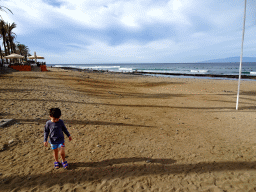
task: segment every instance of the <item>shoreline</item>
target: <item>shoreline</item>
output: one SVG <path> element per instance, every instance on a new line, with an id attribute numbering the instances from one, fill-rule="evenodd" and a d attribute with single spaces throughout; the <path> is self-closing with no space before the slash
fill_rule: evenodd
<path id="1" fill-rule="evenodd" d="M 166 77 L 170 76 L 173 78 L 178 77 L 176 78 L 182 77 L 186 78 L 187 77 L 196 77 L 194 78 L 201 77 L 208 77 L 212 79 L 217 78 L 223 80 L 227 79 L 234 80 L 238 80 L 239 76 L 240 75 L 223 75 L 205 74 L 194 74 L 176 73 L 165 73 L 147 72 L 135 72 L 137 71 L 129 72 L 116 72 L 105 70 L 96 70 L 84 69 L 68 67 L 51 67 L 54 68 L 58 68 L 68 70 L 78 71 L 83 72 L 81 71 L 87 72 L 108 73 L 124 74 L 139 75 L 145 75 L 154 76 L 161 75 L 161 77 Z M 256 80 L 256 76 L 242 75 L 241 74 L 241 79 L 252 80 Z"/>

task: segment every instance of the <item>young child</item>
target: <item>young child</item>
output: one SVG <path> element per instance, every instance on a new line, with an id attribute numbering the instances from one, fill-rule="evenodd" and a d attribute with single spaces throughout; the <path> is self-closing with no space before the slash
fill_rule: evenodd
<path id="1" fill-rule="evenodd" d="M 49 112 L 50 112 L 50 116 L 51 120 L 47 121 L 44 130 L 44 145 L 46 148 L 48 144 L 47 139 L 49 135 L 49 141 L 53 150 L 54 160 L 55 158 L 54 168 L 58 169 L 60 166 L 60 164 L 58 160 L 58 152 L 59 152 L 62 158 L 62 164 L 65 169 L 69 166 L 68 165 L 67 161 L 65 161 L 65 151 L 64 136 L 63 132 L 69 137 L 69 141 L 73 140 L 72 139 L 64 123 L 61 119 L 59 119 L 61 116 L 61 110 L 58 108 L 51 108 Z"/>

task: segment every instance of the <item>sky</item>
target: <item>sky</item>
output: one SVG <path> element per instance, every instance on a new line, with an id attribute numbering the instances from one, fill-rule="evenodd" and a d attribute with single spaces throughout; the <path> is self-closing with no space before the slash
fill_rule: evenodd
<path id="1" fill-rule="evenodd" d="M 13 13 L 7 12 L 0 12 L 3 19 L 9 23 L 16 23 L 17 27 L 13 30 L 16 35 L 16 41 L 28 46 L 32 55 L 36 52 L 40 56 L 44 56 L 46 64 L 89 64 L 112 63 L 184 63 L 199 62 L 207 60 L 240 56 L 242 38 L 244 7 L 244 0 L 1 0 L 0 5 L 9 8 Z M 256 57 L 256 0 L 247 0 L 246 21 L 243 56 L 250 57 Z"/>

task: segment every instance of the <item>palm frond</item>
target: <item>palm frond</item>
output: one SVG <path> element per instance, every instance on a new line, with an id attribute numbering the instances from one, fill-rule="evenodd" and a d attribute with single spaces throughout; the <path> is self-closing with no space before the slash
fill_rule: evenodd
<path id="1" fill-rule="evenodd" d="M 7 9 L 7 10 L 13 14 L 11 10 L 8 8 L 4 6 L 0 6 L 0 11 L 2 11 L 6 12 L 3 8 Z"/>

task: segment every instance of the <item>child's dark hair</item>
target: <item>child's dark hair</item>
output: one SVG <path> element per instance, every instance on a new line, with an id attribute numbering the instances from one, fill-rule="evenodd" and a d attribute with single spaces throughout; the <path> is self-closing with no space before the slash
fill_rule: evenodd
<path id="1" fill-rule="evenodd" d="M 60 118 L 61 114 L 61 110 L 58 108 L 51 108 L 49 112 L 51 117 L 58 118 Z"/>

